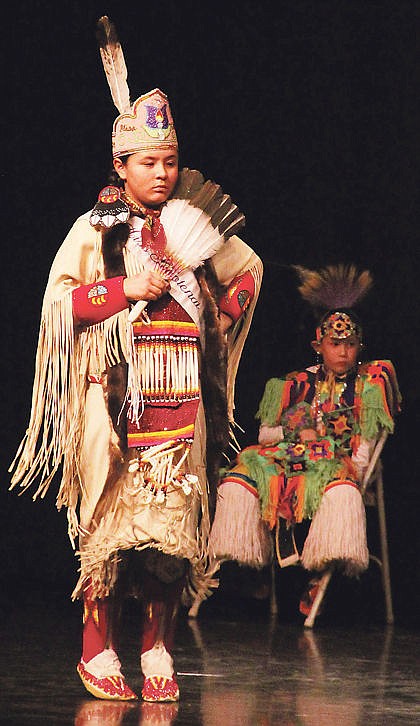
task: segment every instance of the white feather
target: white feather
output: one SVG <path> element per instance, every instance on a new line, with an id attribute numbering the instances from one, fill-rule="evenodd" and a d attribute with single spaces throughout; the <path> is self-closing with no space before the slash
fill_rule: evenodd
<path id="1" fill-rule="evenodd" d="M 224 243 L 224 237 L 212 224 L 209 216 L 202 210 L 191 205 L 187 200 L 173 199 L 168 202 L 163 209 L 161 215 L 161 221 L 165 230 L 167 241 L 167 252 L 176 257 L 181 263 L 184 268 L 188 267 L 194 269 L 218 251 Z"/>
<path id="2" fill-rule="evenodd" d="M 101 58 L 113 101 L 120 114 L 124 113 L 130 109 L 130 99 L 129 88 L 127 82 L 127 69 L 121 45 L 118 39 L 114 25 L 109 20 L 108 16 L 102 16 L 98 22 L 98 39 Z"/>

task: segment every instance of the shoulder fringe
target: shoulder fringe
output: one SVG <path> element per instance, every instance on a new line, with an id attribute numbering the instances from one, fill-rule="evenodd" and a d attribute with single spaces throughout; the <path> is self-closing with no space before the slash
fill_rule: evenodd
<path id="1" fill-rule="evenodd" d="M 57 498 L 57 508 L 74 504 L 74 493 L 80 491 L 79 458 L 84 429 L 84 399 L 88 372 L 102 373 L 107 367 L 123 360 L 125 352 L 125 337 L 127 310 L 105 321 L 75 334 L 73 319 L 71 289 L 65 295 L 44 305 L 40 327 L 36 357 L 31 409 L 28 427 L 9 470 L 13 473 L 10 489 L 19 486 L 21 494 L 38 482 L 33 499 L 44 498 L 55 475 L 63 463 L 62 479 Z"/>

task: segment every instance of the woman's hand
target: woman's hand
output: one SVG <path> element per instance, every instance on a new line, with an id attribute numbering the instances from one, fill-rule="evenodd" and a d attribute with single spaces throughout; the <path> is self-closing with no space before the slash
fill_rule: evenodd
<path id="1" fill-rule="evenodd" d="M 299 435 L 300 435 L 300 440 L 303 444 L 307 441 L 312 441 L 317 439 L 317 433 L 314 429 L 310 428 L 306 428 L 308 429 L 302 429 Z"/>
<path id="2" fill-rule="evenodd" d="M 156 272 L 145 270 L 133 276 L 125 278 L 123 284 L 124 294 L 128 300 L 156 300 L 166 293 L 170 290 L 170 283 L 162 277 Z"/>
<path id="3" fill-rule="evenodd" d="M 283 429 L 281 425 L 275 426 L 269 426 L 265 424 L 261 424 L 259 431 L 258 442 L 261 446 L 267 446 L 274 445 L 283 440 Z"/>

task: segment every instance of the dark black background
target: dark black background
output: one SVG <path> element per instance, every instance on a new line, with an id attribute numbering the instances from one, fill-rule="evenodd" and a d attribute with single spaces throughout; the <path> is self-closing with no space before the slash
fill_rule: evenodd
<path id="1" fill-rule="evenodd" d="M 376 284 L 364 306 L 367 356 L 391 358 L 396 366 L 404 399 L 403 411 L 384 453 L 385 479 L 392 572 L 397 623 L 418 623 L 419 599 L 418 499 L 419 476 L 417 411 L 419 407 L 418 289 L 420 284 L 418 243 L 419 95 L 419 3 L 405 0 L 234 2 L 46 2 L 33 0 L 10 4 L 3 14 L 2 202 L 3 241 L 2 452 L 1 528 L 3 593 L 8 601 L 46 592 L 58 597 L 69 594 L 76 579 L 75 564 L 67 539 L 65 514 L 54 511 L 55 485 L 42 503 L 8 493 L 7 468 L 24 431 L 28 416 L 38 324 L 43 291 L 54 254 L 75 218 L 92 207 L 110 167 L 110 131 L 116 112 L 111 100 L 96 45 L 94 24 L 100 15 L 109 14 L 117 26 L 126 57 L 132 99 L 157 86 L 169 95 L 184 165 L 198 169 L 224 186 L 247 216 L 246 238 L 265 262 L 265 274 L 261 296 L 240 367 L 236 398 L 236 419 L 245 429 L 241 444 L 253 443 L 256 435 L 254 416 L 266 378 L 311 362 L 312 318 L 296 292 L 296 280 L 289 266 L 296 263 L 312 267 L 348 261 L 371 270 Z"/>

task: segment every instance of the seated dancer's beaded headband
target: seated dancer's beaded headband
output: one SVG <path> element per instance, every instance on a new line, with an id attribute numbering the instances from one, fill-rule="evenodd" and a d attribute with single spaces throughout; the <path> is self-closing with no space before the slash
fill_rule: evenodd
<path id="1" fill-rule="evenodd" d="M 354 265 L 329 266 L 318 271 L 309 270 L 301 266 L 294 266 L 301 280 L 301 284 L 298 288 L 301 295 L 312 307 L 318 315 L 319 322 L 316 328 L 316 339 L 319 343 L 326 336 L 336 339 L 345 340 L 351 336 L 355 336 L 362 340 L 362 327 L 353 308 L 367 293 L 373 283 L 370 271 L 359 272 Z"/>

